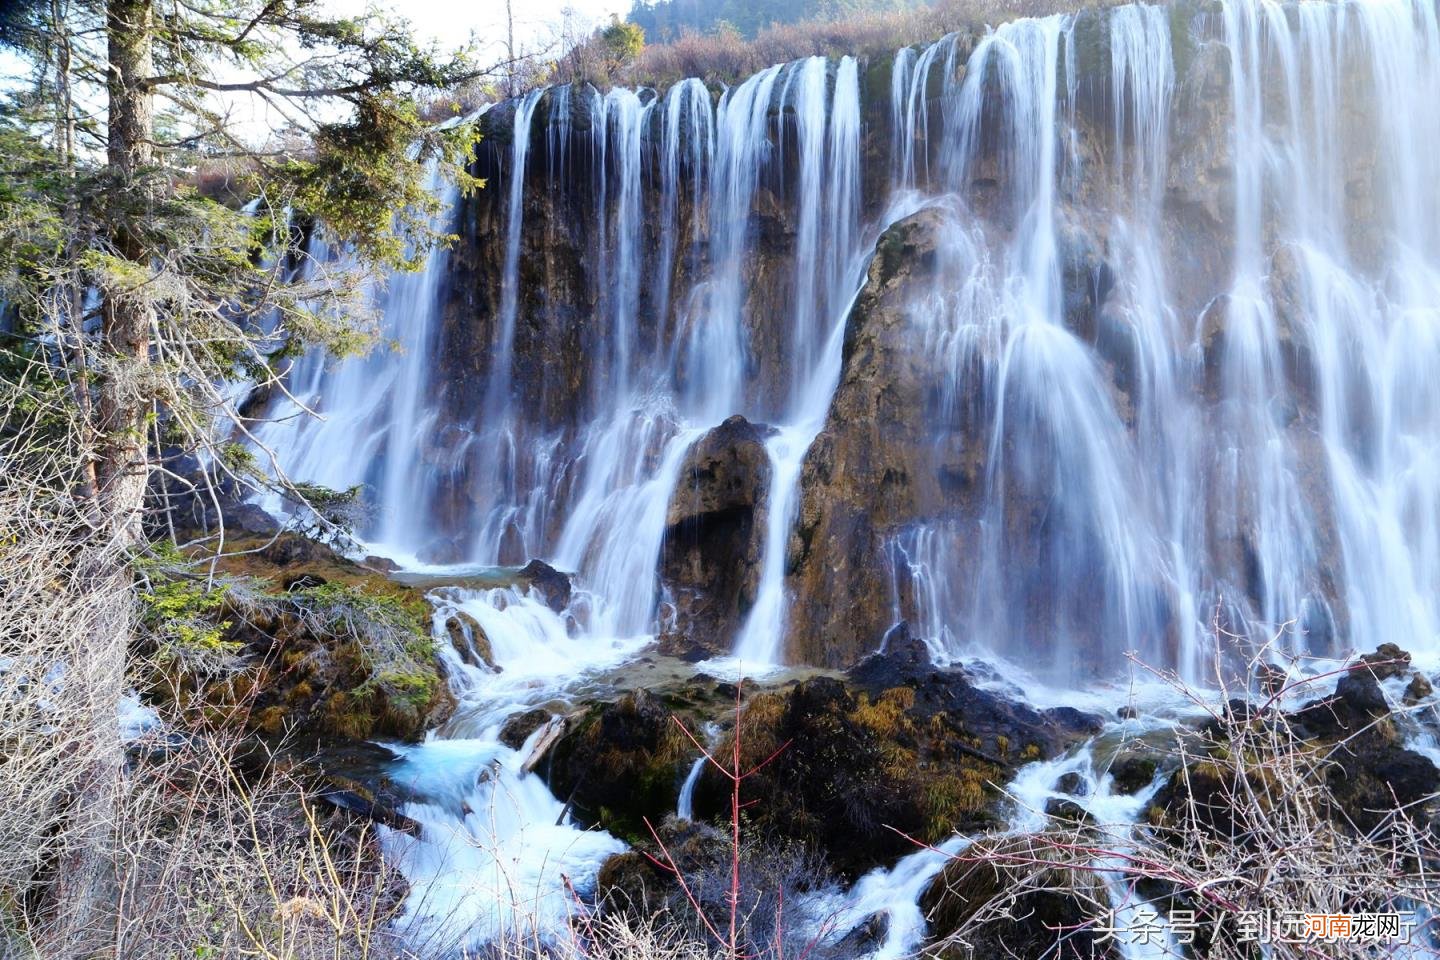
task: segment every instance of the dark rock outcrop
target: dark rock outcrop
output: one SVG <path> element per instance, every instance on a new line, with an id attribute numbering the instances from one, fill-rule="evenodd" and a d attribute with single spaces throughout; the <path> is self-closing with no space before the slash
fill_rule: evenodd
<path id="1" fill-rule="evenodd" d="M 1391 643 L 1353 665 L 1337 682 L 1334 694 L 1307 703 L 1287 714 L 1273 708 L 1264 712 L 1244 702 L 1233 702 L 1221 722 L 1211 721 L 1203 729 L 1198 759 L 1173 773 L 1156 798 L 1157 821 L 1170 824 L 1195 811 L 1201 824 L 1226 838 L 1236 835 L 1237 819 L 1247 814 L 1236 807 L 1251 802 L 1284 803 L 1285 783 L 1273 783 L 1275 774 L 1264 758 L 1271 753 L 1292 754 L 1326 789 L 1311 805 L 1343 831 L 1356 828 L 1363 832 L 1383 830 L 1390 812 L 1402 810 L 1405 817 L 1422 818 L 1434 814 L 1423 809 L 1440 787 L 1440 770 L 1426 757 L 1405 747 L 1380 685 L 1370 671 L 1396 663 L 1408 664 L 1410 656 Z"/>
<path id="2" fill-rule="evenodd" d="M 711 654 L 728 652 L 754 600 L 760 575 L 771 466 L 764 442 L 772 431 L 735 415 L 699 439 L 687 453 L 668 511 L 660 561 L 660 579 L 675 612 L 662 637 L 662 650 L 684 655 L 693 650 Z"/>
<path id="3" fill-rule="evenodd" d="M 534 708 L 510 716 L 503 722 L 499 735 L 499 740 L 511 749 L 519 750 L 534 732 L 549 721 L 551 717 L 550 711 L 540 708 Z"/>
<path id="4" fill-rule="evenodd" d="M 1020 763 L 1053 755 L 1078 736 L 1069 718 L 1035 711 L 974 687 L 963 674 L 932 671 L 925 678 L 881 688 L 878 669 L 858 669 L 849 682 L 823 676 L 796 685 L 788 691 L 761 691 L 747 699 L 739 723 L 742 763 L 747 769 L 774 758 L 743 785 L 742 798 L 757 830 L 797 839 L 823 852 L 840 873 L 852 877 L 914 849 L 902 834 L 928 842 L 991 825 L 999 787 Z M 702 817 L 725 816 L 728 782 L 708 769 L 697 784 L 695 810 Z M 735 735 L 733 729 L 716 751 L 726 756 Z"/>
<path id="5" fill-rule="evenodd" d="M 700 941 L 709 936 L 705 921 L 722 928 L 728 923 L 732 870 L 737 867 L 742 906 L 736 937 L 745 956 L 758 956 L 780 941 L 785 956 L 800 956 L 814 951 L 813 932 L 804 924 L 786 923 L 795 904 L 834 881 L 824 861 L 779 838 L 765 838 L 746 831 L 736 851 L 728 829 L 672 818 L 656 823 L 654 835 L 643 838 L 638 849 L 611 857 L 602 865 L 597 882 L 597 902 L 602 914 L 622 913 L 649 923 L 659 912 Z M 838 958 L 851 955 L 822 950 L 815 955 Z M 681 890 L 675 871 L 685 878 L 685 890 Z M 706 920 L 696 915 L 697 905 Z M 738 852 L 738 865 L 731 859 Z"/>
<path id="6" fill-rule="evenodd" d="M 539 770 L 557 796 L 567 800 L 580 821 L 599 825 L 631 842 L 648 836 L 643 819 L 658 822 L 675 808 L 684 771 L 696 751 L 672 717 L 672 711 L 649 691 L 642 689 L 626 694 L 617 701 L 593 706 L 572 722 Z"/>
<path id="7" fill-rule="evenodd" d="M 978 841 L 947 865 L 922 894 L 920 905 L 930 927 L 932 940 L 942 940 L 960 933 L 965 944 L 951 943 L 943 955 L 972 960 L 1002 956 L 1055 958 L 1059 960 L 1104 960 L 1117 955 L 1112 946 L 1098 941 L 1091 922 L 1096 919 L 1084 904 L 1108 902 L 1101 880 L 1090 871 L 1067 869 L 1053 849 L 1024 836 Z M 1073 895 L 1065 892 L 1070 889 L 1082 891 Z"/>
<path id="8" fill-rule="evenodd" d="M 532 559 L 516 573 L 516 579 L 541 596 L 549 607 L 557 613 L 562 613 L 571 601 L 572 587 L 570 576 L 537 559 Z"/>

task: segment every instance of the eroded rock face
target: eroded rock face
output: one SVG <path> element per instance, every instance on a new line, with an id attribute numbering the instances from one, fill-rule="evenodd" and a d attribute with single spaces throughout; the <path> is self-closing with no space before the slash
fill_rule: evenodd
<path id="1" fill-rule="evenodd" d="M 660 581 L 674 609 L 673 622 L 666 627 L 661 649 L 684 655 L 692 651 L 727 653 L 754 600 L 760 575 L 771 466 L 764 443 L 772 431 L 735 415 L 694 443 L 686 458 L 667 513 L 667 526 L 660 559 Z"/>
<path id="2" fill-rule="evenodd" d="M 931 380 L 928 358 L 915 348 L 916 333 L 909 319 L 910 299 L 937 279 L 937 241 L 946 219 L 940 210 L 926 209 L 895 225 L 882 237 L 862 291 L 846 323 L 842 374 L 825 426 L 807 454 L 802 472 L 799 519 L 789 547 L 788 580 L 792 599 L 787 656 L 791 661 L 831 666 L 849 665 L 877 647 L 893 619 L 886 541 L 898 524 L 914 519 L 923 510 L 977 483 L 979 462 L 936 465 L 931 451 L 927 388 Z"/>

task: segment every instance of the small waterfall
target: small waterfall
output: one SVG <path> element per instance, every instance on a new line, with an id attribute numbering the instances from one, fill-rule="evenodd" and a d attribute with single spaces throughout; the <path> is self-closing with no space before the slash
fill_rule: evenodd
<path id="1" fill-rule="evenodd" d="M 614 346 L 613 367 L 614 375 L 608 388 L 614 396 L 628 396 L 631 358 L 635 350 L 635 328 L 640 280 L 638 247 L 641 221 L 641 141 L 644 124 L 655 101 L 643 105 L 637 94 L 629 90 L 613 89 L 605 97 L 606 115 L 614 126 L 609 139 L 614 142 L 619 179 L 614 226 L 616 257 L 613 280 L 605 285 L 613 299 L 613 318 L 610 331 Z"/>
<path id="2" fill-rule="evenodd" d="M 384 287 L 370 292 L 379 315 L 379 344 L 367 357 L 335 365 L 321 349 L 311 349 L 287 371 L 288 390 L 300 405 L 321 415 L 316 419 L 282 401 L 279 413 L 253 430 L 258 442 L 275 453 L 289 477 L 339 490 L 370 482 L 376 488 L 376 520 L 364 535 L 398 553 L 412 553 L 424 544 L 429 532 L 429 478 L 433 468 L 424 455 L 424 443 L 434 425 L 432 356 L 440 296 L 449 262 L 447 250 L 433 247 L 419 271 L 394 275 Z M 302 283 L 342 266 L 317 227 L 296 281 Z M 431 167 L 430 188 L 440 196 L 442 212 L 433 227 L 443 230 L 453 213 L 456 191 L 440 183 L 438 169 Z"/>
<path id="3" fill-rule="evenodd" d="M 807 151 L 821 156 L 828 150 L 828 202 L 801 193 L 802 224 L 808 214 L 817 218 L 823 209 L 831 214 L 824 226 L 830 240 L 829 267 L 802 243 L 797 246 L 796 275 L 830 277 L 834 284 L 822 292 L 821 302 L 830 306 L 824 345 L 808 379 L 798 361 L 791 366 L 802 373 L 788 424 L 781 426 L 765 445 L 772 469 L 760 584 L 754 604 L 738 636 L 733 655 L 741 670 L 769 667 L 783 662 L 786 611 L 785 570 L 790 533 L 797 515 L 801 471 L 806 453 L 822 428 L 840 373 L 844 326 L 868 257 L 839 245 L 856 239 L 852 221 L 859 191 L 859 88 L 854 59 L 845 58 L 838 69 L 829 116 L 831 128 L 828 139 L 815 129 L 801 137 L 802 170 L 821 163 L 807 158 Z M 795 311 L 795 343 L 805 342 L 804 328 L 813 322 L 808 303 L 818 293 L 811 285 L 805 294 L 808 305 Z M 805 85 L 815 88 L 799 95 L 812 97 L 823 91 L 823 77 L 814 80 L 816 58 L 804 63 Z M 813 104 L 805 112 L 817 112 Z"/>
<path id="4" fill-rule="evenodd" d="M 1071 753 L 1021 767 L 1004 790 L 1011 799 L 1011 812 L 1005 829 L 986 835 L 989 840 L 1044 831 L 1049 824 L 1045 809 L 1051 799 L 1064 799 L 1084 810 L 1103 831 L 1099 847 L 1119 853 L 1125 850 L 1132 828 L 1163 784 L 1159 779 L 1131 796 L 1114 793 L 1112 777 L 1098 768 L 1090 745 Z M 949 863 L 969 849 L 973 839 L 958 835 L 931 848 L 920 848 L 889 868 L 879 868 L 861 877 L 847 893 L 829 896 L 825 903 L 832 919 L 833 936 L 843 936 L 877 913 L 886 918 L 884 939 L 864 954 L 865 960 L 898 960 L 915 955 L 927 935 L 927 925 L 918 901 Z M 1120 858 L 1097 855 L 1093 864 L 1104 880 L 1115 911 L 1116 927 L 1123 927 L 1148 905 L 1126 886 Z M 1182 956 L 1168 931 L 1153 944 L 1116 942 L 1124 960 L 1157 960 Z M 1062 791 L 1057 784 L 1067 774 L 1077 775 L 1080 786 L 1074 795 Z"/>
<path id="5" fill-rule="evenodd" d="M 708 91 L 700 80 L 691 77 L 671 87 L 664 98 L 663 164 L 661 174 L 661 218 L 662 238 L 658 272 L 656 357 L 661 360 L 667 343 L 673 342 L 673 331 L 666 325 L 671 312 L 672 281 L 681 239 L 678 235 L 679 200 L 683 187 L 682 176 L 690 177 L 688 199 L 692 210 L 700 210 L 707 187 L 706 177 L 715 150 L 713 109 Z M 703 236 L 701 221 L 696 216 L 684 252 L 687 262 L 695 262 Z M 666 366 L 673 369 L 673 357 Z"/>
<path id="6" fill-rule="evenodd" d="M 743 323 L 745 266 L 750 252 L 749 242 L 753 200 L 758 171 L 770 150 L 768 118 L 773 90 L 783 68 L 776 66 L 757 74 L 723 95 L 716 116 L 716 150 L 709 203 L 711 276 L 704 284 L 703 298 L 687 321 L 682 362 L 690 378 L 683 394 L 685 408 L 704 421 L 715 425 L 738 409 L 746 364 L 747 339 Z"/>
<path id="7" fill-rule="evenodd" d="M 610 855 L 624 850 L 624 844 L 606 833 L 577 827 L 540 777 L 525 770 L 524 763 L 545 729 L 540 727 L 518 751 L 499 742 L 500 725 L 508 715 L 545 702 L 581 674 L 618 663 L 636 652 L 639 644 L 573 636 L 564 618 L 531 594 L 512 587 L 480 591 L 448 587 L 432 593 L 436 636 L 453 687 L 464 705 L 441 737 L 399 748 L 403 757 L 389 776 L 422 796 L 404 807 L 405 815 L 421 823 L 418 837 L 381 828 L 387 854 L 407 876 L 413 888 L 397 925 L 413 943 L 456 950 L 477 948 L 502 935 L 544 939 L 563 927 L 573 908 L 564 890 L 565 876 L 584 884 Z M 448 641 L 446 624 L 454 618 L 469 618 L 486 636 L 497 671 L 467 663 Z"/>
<path id="8" fill-rule="evenodd" d="M 804 374 L 815 366 L 814 353 L 823 334 L 819 319 L 825 315 L 824 292 L 818 288 L 826 275 L 818 267 L 821 262 L 820 237 L 824 207 L 822 192 L 826 158 L 825 140 L 829 110 L 826 101 L 827 59 L 817 56 L 804 61 L 795 68 L 782 99 L 782 111 L 788 98 L 794 112 L 799 158 L 799 187 L 795 250 L 795 291 L 790 350 L 790 365 L 800 375 L 791 377 L 791 392 L 802 390 Z"/>
<path id="9" fill-rule="evenodd" d="M 695 761 L 682 785 L 677 804 L 677 816 L 682 819 L 693 820 L 693 800 L 695 787 L 707 761 L 702 757 Z"/>
<path id="10" fill-rule="evenodd" d="M 492 417 L 503 417 L 509 412 L 509 405 L 515 330 L 520 298 L 519 260 L 524 212 L 524 185 L 535 111 L 546 89 L 540 88 L 527 94 L 516 103 L 514 109 L 510 171 L 507 211 L 506 245 L 504 258 L 499 316 L 490 364 L 491 375 L 488 382 L 485 409 Z"/>

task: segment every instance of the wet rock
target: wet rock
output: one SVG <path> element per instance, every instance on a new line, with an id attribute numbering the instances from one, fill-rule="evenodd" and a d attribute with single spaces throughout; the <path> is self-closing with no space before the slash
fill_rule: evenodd
<path id="1" fill-rule="evenodd" d="M 849 957 L 873 954 L 884 942 L 889 930 L 889 913 L 878 912 L 869 916 L 839 939 L 829 954 L 836 957 Z"/>
<path id="2" fill-rule="evenodd" d="M 643 820 L 657 823 L 675 810 L 681 783 L 695 750 L 673 719 L 671 710 L 652 693 L 642 688 L 626 694 L 612 703 L 594 705 L 572 721 L 539 770 L 557 796 L 570 801 L 577 820 L 598 825 L 630 841 L 648 836 Z"/>
<path id="3" fill-rule="evenodd" d="M 1228 294 L 1221 294 L 1208 304 L 1201 316 L 1199 324 L 1199 340 L 1203 353 L 1204 384 L 1206 399 L 1217 403 L 1223 395 L 1226 360 L 1226 333 L 1231 300 Z"/>
<path id="4" fill-rule="evenodd" d="M 1411 655 L 1393 643 L 1386 643 L 1380 645 L 1374 652 L 1361 656 L 1360 660 L 1365 666 L 1368 674 L 1381 681 L 1402 676 L 1410 669 Z"/>
<path id="5" fill-rule="evenodd" d="M 1309 309 L 1304 288 L 1303 263 L 1304 252 L 1293 244 L 1286 244 L 1279 247 L 1271 257 L 1268 286 L 1274 312 L 1275 328 L 1285 378 L 1296 401 L 1313 413 L 1317 397 L 1314 361 L 1306 328 L 1308 323 L 1306 316 Z M 1357 396 L 1355 403 L 1364 403 L 1363 398 Z M 1363 422 L 1371 422 L 1368 416 Z"/>
<path id="6" fill-rule="evenodd" d="M 894 686 L 939 672 L 932 664 L 929 651 L 923 641 L 914 634 L 907 621 L 902 621 L 886 631 L 878 652 L 865 658 L 848 672 L 851 679 L 872 689 L 881 689 Z"/>
<path id="7" fill-rule="evenodd" d="M 1089 813 L 1085 808 L 1075 801 L 1067 798 L 1053 797 L 1046 802 L 1045 809 L 1046 816 L 1073 824 L 1080 825 L 1089 823 L 1091 818 Z"/>
<path id="8" fill-rule="evenodd" d="M 938 668 L 930 663 L 928 649 L 901 624 L 892 634 L 894 641 L 883 653 L 870 656 L 845 674 L 849 685 L 873 698 L 882 697 L 887 690 L 905 688 L 914 702 L 913 712 L 926 722 L 943 712 L 979 740 L 978 750 L 1010 759 L 1027 744 L 1035 748 L 1030 753 L 1051 757 L 1070 744 L 1100 732 L 1104 725 L 1103 718 L 1068 707 L 1039 710 L 978 686 L 963 668 Z"/>
<path id="9" fill-rule="evenodd" d="M 318 792 L 319 799 L 336 808 L 359 818 L 383 825 L 389 828 L 418 837 L 422 828 L 419 822 L 401 813 L 394 805 L 379 801 L 353 790 L 331 789 Z"/>
<path id="10" fill-rule="evenodd" d="M 340 556 L 330 547 L 300 534 L 291 532 L 281 534 L 259 551 L 258 557 L 272 566 L 284 568 L 305 565 L 317 565 L 336 562 Z"/>
<path id="11" fill-rule="evenodd" d="M 1073 771 L 1062 776 L 1057 783 L 1057 790 L 1072 796 L 1081 797 L 1088 795 L 1089 791 L 1087 781 L 1080 773 Z"/>
<path id="12" fill-rule="evenodd" d="M 1112 945 L 1096 942 L 1085 903 L 1108 903 L 1102 881 L 1089 871 L 1066 869 L 1054 849 L 1027 836 L 981 839 L 946 865 L 921 895 L 920 906 L 929 924 L 932 944 L 961 933 L 960 939 L 946 947 L 945 955 L 977 960 L 992 957 L 1054 957 L 1066 960 L 1103 960 L 1115 956 Z M 1003 912 L 994 908 L 1008 897 L 1015 899 Z M 985 909 L 986 922 L 971 923 Z M 1078 888 L 1081 892 L 1073 895 L 1061 891 Z"/>
<path id="13" fill-rule="evenodd" d="M 1115 285 L 1114 271 L 1106 261 L 1096 238 L 1073 218 L 1066 217 L 1058 226 L 1057 237 L 1060 252 L 1063 309 L 1067 326 L 1082 339 L 1092 342 L 1097 340 L 1096 315 Z"/>
<path id="14" fill-rule="evenodd" d="M 502 743 L 514 750 L 520 750 L 531 735 L 551 719 L 550 711 L 540 708 L 534 708 L 508 717 L 501 726 L 499 738 Z"/>
<path id="15" fill-rule="evenodd" d="M 1355 710 L 1371 713 L 1385 713 L 1388 709 L 1388 702 L 1378 680 L 1365 669 L 1359 668 L 1350 671 L 1340 678 L 1336 686 L 1336 696 Z"/>
<path id="16" fill-rule="evenodd" d="M 1158 762 L 1152 757 L 1130 755 L 1118 758 L 1110 768 L 1115 790 L 1123 794 L 1131 795 L 1136 793 L 1153 783 L 1158 768 Z"/>
<path id="17" fill-rule="evenodd" d="M 1416 672 L 1412 676 L 1404 694 L 1404 702 L 1408 705 L 1413 705 L 1431 696 L 1433 689 L 1431 682 L 1423 674 Z"/>
<path id="18" fill-rule="evenodd" d="M 1138 712 L 1136 708 L 1130 705 L 1126 705 L 1118 708 L 1116 712 L 1117 719 L 1124 720 L 1136 719 L 1138 716 Z"/>
<path id="19" fill-rule="evenodd" d="M 1261 719 L 1262 715 L 1257 707 L 1245 699 L 1233 698 L 1224 705 L 1219 717 L 1206 720 L 1199 729 L 1206 739 L 1213 742 L 1223 742 L 1229 738 L 1232 728 L 1236 725 L 1242 725 Z"/>
<path id="20" fill-rule="evenodd" d="M 1072 719 L 1038 711 L 974 687 L 963 674 L 929 669 L 924 677 L 887 687 L 874 682 L 896 676 L 867 668 L 866 662 L 847 681 L 821 676 L 782 690 L 757 692 L 746 701 L 740 722 L 742 766 L 750 767 L 775 757 L 743 785 L 742 798 L 757 829 L 814 845 L 845 876 L 854 877 L 913 848 L 896 830 L 927 843 L 994 823 L 999 789 L 1019 764 L 1054 754 L 1077 737 L 1064 723 Z M 697 784 L 694 809 L 701 818 L 723 817 L 728 807 L 727 780 L 707 769 Z M 717 746 L 717 755 L 727 755 L 734 731 Z"/>
<path id="21" fill-rule="evenodd" d="M 1254 674 L 1256 685 L 1261 694 L 1268 697 L 1274 695 L 1284 688 L 1288 679 L 1288 673 L 1283 667 L 1265 662 L 1256 663 Z"/>
<path id="22" fill-rule="evenodd" d="M 688 451 L 668 510 L 660 560 L 660 579 L 675 611 L 674 622 L 666 628 L 661 649 L 679 655 L 694 649 L 699 657 L 727 653 L 755 599 L 760 575 L 771 467 L 764 440 L 774 431 L 735 415 L 700 438 Z"/>
<path id="23" fill-rule="evenodd" d="M 563 612 L 570 604 L 572 588 L 570 576 L 537 559 L 531 559 L 516 575 L 516 579 L 525 584 L 532 590 L 538 592 L 550 608 L 557 613 Z"/>
<path id="24" fill-rule="evenodd" d="M 492 645 L 484 629 L 478 621 L 461 611 L 453 611 L 446 620 L 445 627 L 449 639 L 453 647 L 465 662 L 472 667 L 481 668 L 494 672 L 500 672 L 494 660 Z"/>
<path id="25" fill-rule="evenodd" d="M 1393 811 L 1404 811 L 1406 815 L 1421 821 L 1433 815 L 1433 804 L 1421 803 L 1435 795 L 1440 786 L 1440 770 L 1425 756 L 1392 743 L 1378 745 L 1372 742 L 1359 751 L 1335 750 L 1337 762 L 1327 773 L 1326 780 L 1332 795 L 1345 818 L 1367 833 L 1384 830 L 1386 821 Z"/>
<path id="26" fill-rule="evenodd" d="M 328 745 L 315 754 L 299 759 L 289 752 L 268 755 L 268 759 L 308 786 L 311 794 L 331 807 L 357 819 L 377 823 L 417 836 L 421 824 L 400 812 L 403 805 L 418 798 L 412 792 L 390 779 L 388 775 L 399 755 L 389 748 L 371 742 L 357 741 Z"/>

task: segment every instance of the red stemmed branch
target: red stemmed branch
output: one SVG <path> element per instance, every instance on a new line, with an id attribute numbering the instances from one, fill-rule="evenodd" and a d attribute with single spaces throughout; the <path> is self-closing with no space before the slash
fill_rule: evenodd
<path id="1" fill-rule="evenodd" d="M 789 739 L 762 761 L 746 770 L 742 766 L 743 742 L 742 683 L 736 684 L 735 720 L 729 765 L 722 763 L 676 715 L 671 719 L 701 754 L 705 761 L 730 783 L 731 818 L 730 885 L 725 897 L 728 908 L 728 931 L 719 930 L 706 913 L 675 859 L 648 818 L 641 818 L 663 857 L 645 854 L 654 865 L 674 876 L 687 900 L 706 929 L 724 950 L 729 960 L 750 960 L 741 947 L 740 927 L 741 921 L 740 905 L 742 897 L 741 864 L 741 810 L 751 804 L 741 803 L 741 787 L 744 782 L 757 774 L 778 758 L 792 743 Z M 778 958 L 783 953 L 779 948 L 783 894 L 777 909 L 776 937 Z"/>

